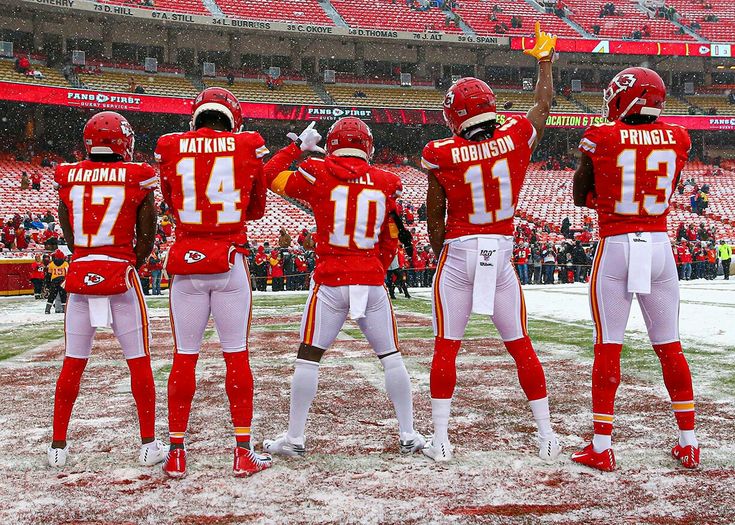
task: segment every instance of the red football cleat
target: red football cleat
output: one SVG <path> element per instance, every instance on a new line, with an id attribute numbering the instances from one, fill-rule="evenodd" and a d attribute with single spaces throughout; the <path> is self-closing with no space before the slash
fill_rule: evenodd
<path id="1" fill-rule="evenodd" d="M 615 470 L 616 464 L 613 449 L 611 448 L 599 453 L 595 452 L 592 444 L 590 444 L 582 450 L 574 453 L 571 457 L 572 461 L 606 472 L 611 472 Z"/>
<path id="2" fill-rule="evenodd" d="M 672 449 L 672 456 L 676 459 L 686 468 L 694 469 L 698 467 L 700 463 L 700 448 L 691 445 L 687 446 L 682 446 L 678 444 Z"/>
<path id="3" fill-rule="evenodd" d="M 272 457 L 268 454 L 258 454 L 248 448 L 239 447 L 235 447 L 234 452 L 234 457 L 233 472 L 236 477 L 248 477 L 258 472 L 266 469 L 272 467 Z"/>
<path id="4" fill-rule="evenodd" d="M 186 476 L 186 453 L 185 449 L 177 448 L 169 451 L 165 461 L 162 467 L 163 472 L 168 476 L 172 478 L 182 478 Z"/>

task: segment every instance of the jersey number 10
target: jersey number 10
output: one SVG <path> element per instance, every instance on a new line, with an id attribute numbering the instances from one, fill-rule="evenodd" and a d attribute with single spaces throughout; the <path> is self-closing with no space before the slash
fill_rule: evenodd
<path id="1" fill-rule="evenodd" d="M 386 206 L 386 197 L 382 191 L 375 189 L 362 189 L 357 193 L 353 233 L 347 234 L 348 205 L 351 187 L 345 185 L 335 186 L 331 192 L 330 199 L 334 204 L 334 210 L 333 229 L 329 237 L 329 244 L 336 247 L 350 248 L 350 238 L 357 248 L 365 250 L 373 249 L 378 240 L 385 216 Z M 375 215 L 371 224 L 369 223 L 371 205 L 375 205 Z M 369 236 L 368 232 L 373 232 Z"/>

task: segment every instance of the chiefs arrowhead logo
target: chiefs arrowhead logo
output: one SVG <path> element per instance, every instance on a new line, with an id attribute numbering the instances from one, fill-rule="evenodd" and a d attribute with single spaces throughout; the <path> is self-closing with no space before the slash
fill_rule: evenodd
<path id="1" fill-rule="evenodd" d="M 188 264 L 192 264 L 197 263 L 201 261 L 207 257 L 204 254 L 198 251 L 194 250 L 188 250 L 184 255 L 184 259 Z"/>
<path id="2" fill-rule="evenodd" d="M 98 274 L 93 273 L 89 273 L 84 276 L 84 284 L 88 286 L 93 286 L 101 283 L 106 280 L 104 277 Z"/>

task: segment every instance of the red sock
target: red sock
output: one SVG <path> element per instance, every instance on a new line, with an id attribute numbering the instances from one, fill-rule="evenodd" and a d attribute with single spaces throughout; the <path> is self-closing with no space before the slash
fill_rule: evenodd
<path id="1" fill-rule="evenodd" d="M 250 442 L 250 430 L 253 414 L 253 379 L 249 361 L 249 355 L 246 350 L 238 352 L 223 352 L 226 365 L 226 375 L 225 386 L 229 401 L 236 442 L 244 444 Z"/>
<path id="2" fill-rule="evenodd" d="M 169 439 L 171 444 L 183 444 L 190 413 L 191 405 L 196 389 L 196 377 L 195 372 L 198 354 L 189 354 L 175 353 L 172 368 L 168 382 Z"/>
<path id="3" fill-rule="evenodd" d="M 53 430 L 53 441 L 66 441 L 68 426 L 70 420 L 72 409 L 79 392 L 81 378 L 88 360 L 70 357 L 65 357 L 63 363 L 62 368 L 56 386 L 54 407 Z"/>
<path id="4" fill-rule="evenodd" d="M 435 337 L 435 344 L 430 376 L 430 390 L 432 399 L 451 399 L 456 385 L 456 358 L 460 349 L 461 341 L 447 339 L 440 337 Z"/>
<path id="5" fill-rule="evenodd" d="M 155 438 L 155 425 L 156 393 L 153 375 L 151 367 L 150 356 L 147 355 L 142 357 L 127 360 L 130 373 L 132 395 L 135 401 L 139 420 L 141 438 L 143 441 Z"/>
<path id="6" fill-rule="evenodd" d="M 533 348 L 530 338 L 527 336 L 520 339 L 504 342 L 506 348 L 515 361 L 517 368 L 517 372 L 520 384 L 528 400 L 531 401 L 547 397 L 545 376 L 543 368 Z"/>
<path id="7" fill-rule="evenodd" d="M 694 430 L 695 422 L 695 409 L 691 373 L 686 359 L 682 351 L 681 343 L 679 341 L 660 345 L 652 345 L 661 363 L 664 381 L 672 402 L 672 407 L 680 430 Z"/>
<path id="8" fill-rule="evenodd" d="M 594 433 L 600 435 L 611 435 L 613 427 L 614 404 L 616 392 L 620 381 L 620 358 L 623 344 L 608 344 L 594 344 L 594 361 L 592 375 L 592 397 L 593 411 Z"/>

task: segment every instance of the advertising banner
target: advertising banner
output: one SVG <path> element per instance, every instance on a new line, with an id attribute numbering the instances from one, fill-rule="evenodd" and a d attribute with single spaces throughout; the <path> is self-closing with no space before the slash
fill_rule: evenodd
<path id="1" fill-rule="evenodd" d="M 106 110 L 185 115 L 190 114 L 193 99 L 173 97 L 105 92 L 101 91 L 0 82 L 0 100 L 72 107 L 102 111 Z M 354 116 L 369 122 L 414 125 L 444 125 L 441 109 L 417 109 L 379 108 L 315 105 L 294 105 L 250 102 L 244 101 L 242 107 L 245 118 L 259 120 L 316 121 L 333 121 L 346 116 Z M 683 116 L 672 115 L 661 117 L 664 121 L 675 123 L 694 130 L 735 130 L 735 116 L 711 116 L 707 115 Z M 551 113 L 546 125 L 555 128 L 583 128 L 605 121 L 600 115 L 579 113 Z M 523 114 L 518 112 L 499 112 L 499 119 L 501 123 L 508 115 Z"/>

